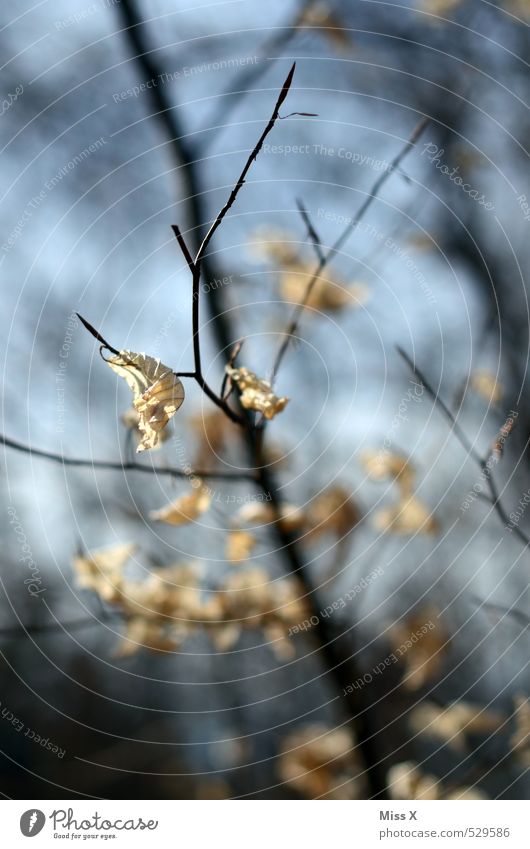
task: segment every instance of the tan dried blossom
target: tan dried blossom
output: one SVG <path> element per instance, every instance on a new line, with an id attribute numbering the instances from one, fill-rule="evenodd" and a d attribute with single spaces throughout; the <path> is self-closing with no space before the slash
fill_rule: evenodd
<path id="1" fill-rule="evenodd" d="M 294 732 L 284 739 L 281 747 L 279 759 L 279 775 L 281 780 L 286 783 L 301 796 L 308 799 L 318 799 L 322 798 L 343 800 L 364 798 L 365 784 L 362 775 L 363 771 L 357 760 L 354 736 L 347 728 L 333 729 L 320 724 L 313 724 Z"/>
<path id="2" fill-rule="evenodd" d="M 248 531 L 242 530 L 231 530 L 228 534 L 225 553 L 226 559 L 233 563 L 238 563 L 242 561 L 246 561 L 255 547 L 257 541 L 255 536 Z"/>
<path id="3" fill-rule="evenodd" d="M 138 425 L 142 438 L 137 448 L 137 453 L 154 448 L 159 442 L 161 432 L 184 401 L 184 388 L 182 383 L 169 367 L 162 364 L 159 360 L 140 353 L 123 350 L 118 355 L 108 358 L 106 362 L 114 372 L 125 379 L 133 394 L 133 406 L 139 416 Z"/>
<path id="4" fill-rule="evenodd" d="M 392 627 L 390 633 L 391 643 L 394 651 L 404 664 L 403 685 L 406 689 L 413 691 L 418 689 L 438 675 L 442 668 L 447 654 L 449 642 L 435 610 L 428 608 L 413 616 L 402 620 Z"/>
<path id="5" fill-rule="evenodd" d="M 412 711 L 410 718 L 411 729 L 418 734 L 424 734 L 438 739 L 446 743 L 457 752 L 462 753 L 468 751 L 467 734 L 487 735 L 499 729 L 505 720 L 499 713 L 483 709 L 479 706 L 464 702 L 457 702 L 446 707 L 441 707 L 429 702 L 424 702 Z"/>
<path id="6" fill-rule="evenodd" d="M 270 504 L 261 502 L 255 502 L 244 505 L 236 514 L 235 519 L 237 524 L 248 524 L 255 525 L 262 524 L 266 525 L 274 521 L 274 512 Z M 300 530 L 304 527 L 306 519 L 303 511 L 300 507 L 290 504 L 283 504 L 280 508 L 280 520 L 284 529 L 290 533 Z"/>
<path id="7" fill-rule="evenodd" d="M 309 297 L 305 299 L 309 284 L 313 277 L 314 266 L 309 263 L 291 264 L 280 276 L 280 289 L 282 297 L 285 301 L 297 304 L 305 303 L 308 308 L 318 311 L 334 311 L 342 309 L 348 306 L 359 306 L 366 302 L 369 292 L 368 288 L 360 283 L 346 284 L 336 278 L 319 276 L 312 285 Z"/>
<path id="8" fill-rule="evenodd" d="M 285 408 L 289 400 L 285 397 L 278 398 L 274 393 L 270 383 L 260 378 L 246 367 L 234 368 L 227 365 L 225 370 L 233 383 L 239 391 L 241 404 L 244 408 L 263 413 L 266 419 L 272 419 Z"/>
<path id="9" fill-rule="evenodd" d="M 387 776 L 388 791 L 391 799 L 400 800 L 474 800 L 487 799 L 486 795 L 478 788 L 465 786 L 457 787 L 451 790 L 446 790 L 440 780 L 435 776 L 422 773 L 417 763 L 413 761 L 408 761 L 393 765 L 389 770 Z"/>
<path id="10" fill-rule="evenodd" d="M 73 565 L 79 587 L 97 592 L 101 599 L 110 603 L 114 603 L 120 599 L 123 582 L 123 568 L 136 549 L 134 544 L 126 543 L 103 548 L 84 555 L 74 556 Z"/>
<path id="11" fill-rule="evenodd" d="M 473 390 L 479 395 L 484 398 L 488 404 L 498 405 L 502 402 L 503 394 L 502 385 L 495 375 L 491 372 L 484 370 L 478 370 L 473 372 L 470 378 L 470 384 Z"/>
<path id="12" fill-rule="evenodd" d="M 308 531 L 308 540 L 314 540 L 325 534 L 330 533 L 342 537 L 354 528 L 359 522 L 361 517 L 358 509 L 348 492 L 342 486 L 338 485 L 328 489 L 317 496 L 309 503 L 306 512 L 306 524 Z"/>
<path id="13" fill-rule="evenodd" d="M 192 492 L 179 497 L 166 506 L 149 513 L 149 518 L 154 521 L 159 521 L 173 525 L 180 525 L 195 521 L 204 513 L 209 509 L 211 502 L 211 491 L 209 487 L 201 482 Z"/>
<path id="14" fill-rule="evenodd" d="M 265 571 L 257 567 L 253 567 L 229 576 L 221 589 L 220 597 L 225 619 L 244 628 L 263 628 L 271 643 L 271 648 L 280 659 L 294 656 L 294 649 L 289 637 L 289 629 L 305 620 L 309 614 L 308 604 L 302 596 L 302 589 L 295 580 L 288 578 L 270 581 Z M 234 630 L 234 643 L 239 636 Z"/>
<path id="15" fill-rule="evenodd" d="M 427 534 L 434 534 L 438 532 L 439 528 L 438 524 L 427 507 L 414 496 L 405 496 L 399 503 L 391 507 L 380 510 L 374 515 L 374 527 L 381 532 L 390 532 L 402 535 L 410 535 L 418 533 Z"/>
<path id="16" fill-rule="evenodd" d="M 399 800 L 440 799 L 441 784 L 435 776 L 422 773 L 415 762 L 408 761 L 393 765 L 389 770 L 387 776 L 388 791 L 391 799 Z"/>
<path id="17" fill-rule="evenodd" d="M 408 492 L 412 489 L 415 479 L 415 473 L 409 461 L 404 457 L 384 451 L 376 452 L 364 452 L 361 456 L 361 461 L 364 468 L 369 477 L 376 481 L 391 480 L 395 480 L 403 490 Z"/>
<path id="18" fill-rule="evenodd" d="M 348 284 L 326 272 L 326 276 L 321 275 L 312 283 L 310 295 L 306 300 L 308 286 L 314 275 L 314 262 L 302 258 L 296 237 L 291 233 L 269 229 L 258 231 L 257 235 L 261 242 L 257 249 L 254 245 L 253 252 L 259 259 L 271 261 L 278 266 L 280 275 L 280 292 L 284 300 L 296 304 L 305 303 L 312 310 L 333 312 L 349 306 L 359 306 L 366 302 L 369 295 L 369 288 L 362 283 L 358 282 Z"/>
<path id="19" fill-rule="evenodd" d="M 75 559 L 74 563 L 80 585 L 98 593 L 103 600 L 117 606 L 124 614 L 126 628 L 120 654 L 129 656 L 143 647 L 160 651 L 173 651 L 200 628 L 206 630 L 218 650 L 228 650 L 236 643 L 244 629 L 261 628 L 277 657 L 283 660 L 294 657 L 294 648 L 290 636 L 292 627 L 308 618 L 310 611 L 297 582 L 292 577 L 270 582 L 265 571 L 254 567 L 229 576 L 219 590 L 205 594 L 200 585 L 197 569 L 193 566 L 178 564 L 149 572 L 148 577 L 142 580 L 124 579 L 123 568 L 134 549 L 132 545 L 103 550 Z"/>
<path id="20" fill-rule="evenodd" d="M 400 496 L 398 503 L 390 508 L 386 508 L 376 513 L 374 517 L 374 525 L 378 531 L 407 535 L 419 533 L 428 534 L 438 533 L 439 527 L 431 512 L 413 493 L 415 480 L 415 472 L 409 461 L 403 457 L 383 451 L 378 452 L 366 452 L 362 455 L 361 461 L 368 475 L 375 480 L 383 480 L 388 479 L 395 480 Z"/>
<path id="21" fill-rule="evenodd" d="M 295 234 L 271 227 L 261 227 L 256 230 L 253 237 L 257 243 L 253 244 L 250 252 L 252 257 L 259 260 L 271 261 L 283 267 L 298 263 L 299 255 L 299 247 L 298 240 Z"/>

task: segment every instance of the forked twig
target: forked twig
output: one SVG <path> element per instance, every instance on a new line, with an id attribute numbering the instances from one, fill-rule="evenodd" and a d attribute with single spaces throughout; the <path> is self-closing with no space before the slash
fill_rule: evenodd
<path id="1" fill-rule="evenodd" d="M 462 446 L 478 467 L 489 488 L 490 496 L 486 499 L 498 514 L 505 527 L 510 528 L 525 546 L 530 546 L 530 537 L 516 524 L 512 523 L 501 501 L 501 496 L 493 476 L 493 468 L 502 454 L 503 448 L 513 429 L 515 421 L 514 415 L 509 417 L 499 432 L 490 449 L 486 455 L 481 455 L 473 446 L 456 420 L 454 415 L 411 358 L 400 346 L 396 346 L 398 352 L 436 405 L 442 412 L 451 425 L 451 430 Z"/>
<path id="2" fill-rule="evenodd" d="M 348 224 L 327 252 L 323 253 L 307 285 L 302 301 L 295 306 L 290 322 L 281 342 L 272 367 L 270 378 L 271 383 L 274 382 L 291 340 L 296 334 L 299 322 L 318 278 L 331 259 L 336 255 L 355 230 L 369 208 L 392 173 L 397 170 L 401 162 L 414 146 L 429 122 L 429 118 L 425 118 L 420 121 L 403 147 L 391 162 L 389 167 L 376 180 L 366 198 L 359 208 L 353 219 Z"/>

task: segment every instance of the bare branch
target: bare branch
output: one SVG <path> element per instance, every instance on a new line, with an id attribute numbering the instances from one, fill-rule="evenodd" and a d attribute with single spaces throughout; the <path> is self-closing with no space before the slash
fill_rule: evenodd
<path id="1" fill-rule="evenodd" d="M 308 282 L 304 296 L 300 304 L 296 305 L 290 322 L 281 342 L 272 367 L 270 378 L 271 383 L 274 382 L 291 340 L 296 334 L 299 322 L 310 297 L 317 280 L 325 267 L 338 252 L 353 233 L 388 179 L 398 167 L 404 158 L 414 146 L 429 122 L 429 118 L 424 118 L 418 124 L 405 144 L 393 160 L 388 168 L 376 180 L 367 196 L 354 217 L 339 236 L 327 253 L 323 255 Z"/>
<path id="2" fill-rule="evenodd" d="M 36 457 L 58 463 L 64 466 L 114 471 L 129 471 L 188 479 L 194 475 L 200 478 L 225 480 L 230 481 L 245 480 L 257 482 L 256 476 L 250 473 L 193 470 L 187 471 L 170 467 L 163 467 L 147 466 L 133 462 L 123 462 L 100 461 L 83 458 L 64 457 L 63 455 L 34 448 L 0 434 L 0 443 L 7 448 Z"/>
<path id="3" fill-rule="evenodd" d="M 204 255 L 210 241 L 235 201 L 240 190 L 244 184 L 248 172 L 252 164 L 259 154 L 266 138 L 272 130 L 279 116 L 279 111 L 288 94 L 293 78 L 296 66 L 294 62 L 284 82 L 270 119 L 267 124 L 248 158 L 240 175 L 226 202 L 219 212 L 216 218 L 210 227 L 201 244 L 195 258 L 195 264 L 198 264 Z"/>
<path id="4" fill-rule="evenodd" d="M 396 346 L 399 354 L 403 358 L 425 390 L 450 423 L 452 432 L 469 455 L 477 465 L 488 486 L 491 497 L 488 501 L 496 512 L 506 528 L 510 528 L 525 546 L 530 546 L 530 537 L 522 530 L 518 524 L 513 524 L 501 501 L 501 496 L 493 476 L 493 467 L 501 455 L 498 449 L 499 443 L 503 445 L 513 429 L 513 417 L 511 424 L 509 418 L 500 431 L 493 443 L 492 450 L 483 458 L 474 448 L 458 423 L 454 415 L 406 352 L 401 347 Z"/>
<path id="5" fill-rule="evenodd" d="M 309 214 L 303 205 L 300 199 L 296 199 L 297 207 L 304 222 L 307 228 L 308 234 L 309 237 L 313 246 L 319 262 L 324 261 L 324 252 L 322 248 L 321 240 L 312 223 Z"/>
<path id="6" fill-rule="evenodd" d="M 180 247 L 188 265 L 190 270 L 193 275 L 194 267 L 194 263 L 193 259 L 178 225 L 171 225 Z"/>

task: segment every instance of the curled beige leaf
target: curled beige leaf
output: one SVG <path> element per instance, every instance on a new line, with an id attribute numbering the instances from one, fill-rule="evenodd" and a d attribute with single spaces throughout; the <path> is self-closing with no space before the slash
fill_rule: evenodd
<path id="1" fill-rule="evenodd" d="M 286 397 L 279 398 L 275 395 L 269 382 L 260 378 L 246 367 L 236 368 L 226 365 L 226 371 L 232 382 L 237 388 L 240 394 L 240 402 L 244 408 L 260 412 L 269 420 L 283 410 L 289 401 Z"/>
<path id="2" fill-rule="evenodd" d="M 118 355 L 105 360 L 114 372 L 125 379 L 133 394 L 133 405 L 139 416 L 138 428 L 143 436 L 136 450 L 140 452 L 154 448 L 159 443 L 160 433 L 184 401 L 184 388 L 182 383 L 169 367 L 162 364 L 159 360 L 140 353 L 123 350 Z"/>
<path id="3" fill-rule="evenodd" d="M 196 520 L 201 515 L 209 509 L 211 502 L 211 493 L 209 487 L 201 483 L 195 490 L 188 494 L 181 496 L 166 506 L 149 513 L 149 518 L 154 521 L 161 521 L 173 525 L 182 525 Z"/>

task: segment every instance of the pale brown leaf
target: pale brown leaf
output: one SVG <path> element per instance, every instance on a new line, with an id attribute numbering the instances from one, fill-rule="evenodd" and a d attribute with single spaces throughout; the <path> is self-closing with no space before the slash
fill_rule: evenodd
<path id="1" fill-rule="evenodd" d="M 85 555 L 78 555 L 74 557 L 73 564 L 77 579 L 78 586 L 95 591 L 104 601 L 112 603 L 120 599 L 121 590 L 123 585 L 123 568 L 136 549 L 134 544 L 127 543 L 112 546 L 97 550 Z"/>
<path id="2" fill-rule="evenodd" d="M 151 520 L 164 522 L 172 525 L 182 525 L 196 520 L 205 512 L 209 509 L 211 502 L 211 492 L 209 488 L 202 483 L 190 493 L 179 497 L 165 507 L 150 512 L 149 517 Z"/>
<path id="3" fill-rule="evenodd" d="M 136 452 L 140 452 L 154 448 L 159 442 L 161 432 L 169 420 L 180 407 L 184 399 L 184 388 L 182 383 L 169 367 L 162 364 L 159 359 L 155 359 L 146 355 L 124 350 L 118 355 L 105 360 L 111 369 L 126 381 L 133 393 L 133 405 L 139 416 L 138 425 L 142 437 Z"/>
<path id="4" fill-rule="evenodd" d="M 261 412 L 269 421 L 285 408 L 290 399 L 283 397 L 279 398 L 275 395 L 269 382 L 260 378 L 246 367 L 234 368 L 227 365 L 225 370 L 233 383 L 239 391 L 241 404 L 244 408 Z"/>
<path id="5" fill-rule="evenodd" d="M 228 533 L 225 555 L 227 560 L 233 563 L 238 563 L 247 560 L 249 556 L 255 547 L 257 541 L 254 535 L 248 531 L 240 530 L 233 530 Z"/>
<path id="6" fill-rule="evenodd" d="M 458 702 L 443 708 L 429 702 L 424 702 L 414 709 L 410 716 L 410 727 L 416 733 L 434 737 L 446 743 L 457 752 L 464 753 L 468 748 L 467 734 L 487 735 L 496 730 L 503 724 L 503 717 L 498 713 L 483 709 L 479 706 L 464 702 Z"/>

